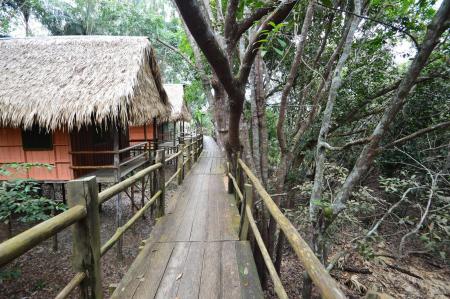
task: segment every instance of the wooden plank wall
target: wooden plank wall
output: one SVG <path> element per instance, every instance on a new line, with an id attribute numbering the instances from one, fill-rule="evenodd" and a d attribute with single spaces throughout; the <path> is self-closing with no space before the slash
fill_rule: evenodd
<path id="1" fill-rule="evenodd" d="M 144 126 L 130 126 L 129 129 L 129 139 L 131 144 L 142 142 L 145 140 L 144 130 Z M 147 133 L 147 139 L 150 140 L 154 138 L 153 129 L 153 125 L 149 124 L 146 129 Z"/>
<path id="2" fill-rule="evenodd" d="M 47 163 L 55 166 L 51 171 L 46 168 L 37 167 L 33 168 L 28 171 L 14 172 L 12 178 L 30 178 L 38 180 L 69 180 L 73 179 L 73 172 L 70 167 L 71 165 L 71 157 L 69 153 L 70 145 L 70 141 L 69 134 L 60 130 L 54 132 L 53 137 L 54 146 L 52 150 L 42 150 L 36 151 L 24 150 L 22 146 L 21 130 L 17 128 L 0 128 L 0 164 L 16 162 L 32 162 Z M 5 178 L 0 176 L 0 180 Z"/>

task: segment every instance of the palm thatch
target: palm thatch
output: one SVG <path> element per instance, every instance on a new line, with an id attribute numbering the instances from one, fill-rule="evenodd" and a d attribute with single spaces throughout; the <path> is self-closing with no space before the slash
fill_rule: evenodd
<path id="1" fill-rule="evenodd" d="M 169 101 L 172 106 L 172 112 L 170 116 L 167 120 L 172 121 L 189 121 L 192 119 L 191 114 L 185 102 L 184 97 L 184 89 L 183 84 L 164 84 L 164 88 L 168 96 Z"/>
<path id="2" fill-rule="evenodd" d="M 63 129 L 71 130 L 89 124 L 104 124 L 108 122 L 118 123 L 125 126 L 129 123 L 141 125 L 151 122 L 153 117 L 160 118 L 170 117 L 171 107 L 163 87 L 154 52 L 147 38 L 142 37 L 80 36 L 29 38 L 19 39 L 0 39 L 0 126 L 7 126 L 28 128 L 35 124 L 48 130 Z"/>

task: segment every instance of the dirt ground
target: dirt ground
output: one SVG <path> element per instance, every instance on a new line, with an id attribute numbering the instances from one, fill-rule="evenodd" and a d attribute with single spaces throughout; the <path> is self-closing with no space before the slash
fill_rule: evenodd
<path id="1" fill-rule="evenodd" d="M 58 251 L 53 251 L 53 238 L 48 239 L 8 265 L 0 269 L 0 299 L 39 298 L 54 298 L 63 287 L 70 281 L 74 274 L 71 264 L 71 255 L 72 245 L 70 227 L 57 234 Z M 141 241 L 149 237 L 154 221 L 149 208 L 146 213 L 146 219 L 140 218 L 131 229 L 125 233 L 123 241 L 123 260 L 118 260 L 115 247 L 111 248 L 101 259 L 103 290 L 105 297 L 109 297 L 109 286 L 119 282 L 137 255 Z M 101 215 L 101 243 L 103 244 L 115 233 L 115 200 L 111 199 L 103 205 Z M 122 193 L 123 215 L 124 222 L 132 217 L 131 208 L 131 202 L 126 195 Z M 14 222 L 12 229 L 13 236 L 19 233 L 31 226 Z M 166 203 L 170 202 L 174 195 L 176 184 L 171 184 L 166 191 Z M 140 194 L 136 189 L 135 202 L 140 204 Z M 74 290 L 71 298 L 78 298 L 78 290 Z M 168 170 L 166 174 L 168 179 L 173 172 Z"/>
<path id="2" fill-rule="evenodd" d="M 331 276 L 339 282 L 342 289 L 348 298 L 363 298 L 369 290 L 387 294 L 394 298 L 417 299 L 433 298 L 438 299 L 450 298 L 450 268 L 449 261 L 443 261 L 432 255 L 411 255 L 407 258 L 397 259 L 393 253 L 395 248 L 392 244 L 385 244 L 381 242 L 377 247 L 378 256 L 370 260 L 365 260 L 355 251 L 351 251 L 346 257 L 339 260 L 335 267 L 331 272 Z M 301 298 L 301 292 L 303 284 L 303 273 L 304 269 L 291 249 L 285 248 L 281 270 L 281 279 L 289 298 Z M 273 291 L 272 285 L 269 280 L 266 294 L 266 298 L 277 298 Z M 336 246 L 332 249 L 331 260 L 336 252 L 340 252 L 344 248 Z M 318 290 L 314 288 L 313 293 L 315 298 L 320 298 Z M 415 248 L 417 244 L 409 245 Z M 347 243 L 342 240 L 342 244 Z"/>
<path id="3" fill-rule="evenodd" d="M 331 272 L 349 298 L 362 298 L 368 291 L 373 290 L 391 295 L 395 298 L 439 298 L 450 298 L 450 264 L 431 256 L 412 255 L 406 259 L 398 260 L 393 257 L 394 246 L 387 244 L 378 247 L 378 251 L 381 255 L 369 261 L 365 260 L 356 252 L 350 252 L 345 260 L 341 260 Z M 0 299 L 31 298 L 53 298 L 70 280 L 74 274 L 71 264 L 71 235 L 70 228 L 58 233 L 58 251 L 52 251 L 53 239 L 49 239 L 0 270 Z M 123 260 L 117 260 L 115 246 L 101 259 L 104 296 L 109 298 L 109 285 L 118 283 L 137 255 L 141 241 L 148 237 L 155 222 L 148 210 L 145 219 L 141 219 L 124 235 Z M 301 298 L 301 293 L 303 281 L 303 269 L 292 250 L 286 248 L 281 271 L 281 279 L 290 298 Z M 101 214 L 101 240 L 103 244 L 115 232 L 115 201 L 112 199 L 104 204 Z M 123 206 L 123 220 L 131 218 L 131 201 L 123 194 L 122 198 Z M 174 197 L 176 185 L 171 183 L 166 194 L 166 203 L 170 202 Z M 13 228 L 13 235 L 25 230 L 30 226 L 14 223 Z M 266 292 L 266 298 L 277 298 L 272 289 L 270 278 Z M 338 246 L 333 247 L 331 256 L 344 248 Z M 140 203 L 138 190 L 135 194 L 136 202 Z M 78 292 L 74 291 L 71 298 L 78 298 Z M 172 175 L 173 171 L 166 171 L 167 179 Z M 316 298 L 320 298 L 316 289 L 312 291 Z M 342 239 L 340 244 L 347 244 L 346 240 Z"/>

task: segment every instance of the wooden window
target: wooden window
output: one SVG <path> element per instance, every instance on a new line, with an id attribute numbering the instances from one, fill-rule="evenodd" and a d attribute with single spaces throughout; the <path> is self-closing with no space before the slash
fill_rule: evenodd
<path id="1" fill-rule="evenodd" d="M 31 129 L 22 130 L 22 142 L 24 150 L 49 150 L 53 149 L 53 143 L 52 134 L 43 129 L 38 126 L 34 125 Z"/>

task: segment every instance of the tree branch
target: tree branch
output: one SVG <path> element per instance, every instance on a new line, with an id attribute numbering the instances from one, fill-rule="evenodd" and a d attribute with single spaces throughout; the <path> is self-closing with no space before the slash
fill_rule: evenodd
<path id="1" fill-rule="evenodd" d="M 220 81 L 229 95 L 232 95 L 236 93 L 236 83 L 232 73 L 229 61 L 224 51 L 217 40 L 216 37 L 209 24 L 206 20 L 196 0 L 174 0 L 184 21 L 195 40 L 215 72 Z"/>
<path id="2" fill-rule="evenodd" d="M 379 148 L 379 152 L 387 148 L 397 146 L 406 142 L 410 140 L 418 137 L 429 132 L 439 129 L 450 127 L 450 121 L 446 121 L 448 122 L 444 122 L 425 128 L 424 128 L 406 136 L 396 140 L 388 144 L 383 147 Z"/>
<path id="3" fill-rule="evenodd" d="M 237 76 L 237 79 L 240 84 L 242 84 L 246 82 L 249 75 L 252 64 L 255 58 L 256 54 L 259 49 L 260 45 L 259 41 L 263 36 L 267 34 L 267 31 L 271 31 L 274 27 L 268 23 L 274 22 L 272 23 L 278 24 L 284 20 L 288 15 L 292 9 L 299 0 L 283 0 L 278 6 L 264 21 L 259 28 L 257 32 L 252 39 L 247 47 Z M 180 0 L 176 0 L 177 2 L 182 1 Z"/>
<path id="4" fill-rule="evenodd" d="M 181 52 L 176 48 L 169 44 L 163 41 L 158 38 L 157 38 L 154 40 L 158 42 L 167 48 L 171 50 L 183 58 L 190 66 L 198 71 L 199 71 L 197 68 L 190 60 L 186 55 Z"/>
<path id="5" fill-rule="evenodd" d="M 295 56 L 292 63 L 288 76 L 287 81 L 283 89 L 281 97 L 280 104 L 279 116 L 277 124 L 277 134 L 280 150 L 283 155 L 287 149 L 287 144 L 284 129 L 284 124 L 286 116 L 287 100 L 289 94 L 294 84 L 296 76 L 300 66 L 307 35 L 311 24 L 314 12 L 314 6 L 313 1 L 310 1 L 307 8 L 305 15 L 304 20 L 300 34 L 296 38 L 296 49 Z"/>
<path id="6" fill-rule="evenodd" d="M 376 23 L 380 24 L 393 29 L 406 35 L 412 40 L 417 50 L 418 48 L 419 50 L 419 45 L 415 37 L 405 29 L 403 28 L 398 27 L 389 23 L 371 18 L 366 16 L 361 15 L 342 9 L 327 6 L 319 2 L 316 2 L 316 4 L 321 6 L 327 9 L 346 13 L 357 17 L 363 19 L 375 22 Z"/>

